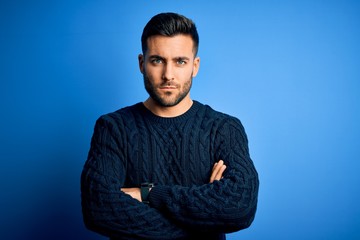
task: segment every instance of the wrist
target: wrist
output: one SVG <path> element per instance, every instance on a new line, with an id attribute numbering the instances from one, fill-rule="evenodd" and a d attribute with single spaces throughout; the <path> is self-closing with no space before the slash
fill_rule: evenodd
<path id="1" fill-rule="evenodd" d="M 142 183 L 141 186 L 140 190 L 141 196 L 141 201 L 144 203 L 149 204 L 149 194 L 152 188 L 156 186 L 155 185 L 154 183 L 144 182 L 146 183 Z"/>

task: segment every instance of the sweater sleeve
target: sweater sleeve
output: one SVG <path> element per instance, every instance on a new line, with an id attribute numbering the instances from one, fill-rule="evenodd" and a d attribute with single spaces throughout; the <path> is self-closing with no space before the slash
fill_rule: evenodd
<path id="1" fill-rule="evenodd" d="M 186 187 L 178 186 L 158 186 L 152 189 L 149 195 L 151 206 L 162 211 L 172 217 L 176 221 L 190 229 L 194 228 L 205 231 L 210 229 L 220 232 L 234 232 L 249 227 L 253 220 L 256 212 L 259 181 L 257 172 L 249 155 L 248 142 L 243 126 L 238 119 L 230 117 L 222 123 L 216 134 L 215 141 L 216 150 L 215 157 L 218 160 L 224 160 L 227 167 L 222 180 L 199 186 Z"/>
<path id="2" fill-rule="evenodd" d="M 162 215 L 159 211 L 149 206 L 134 199 L 120 190 L 125 181 L 126 166 L 125 153 L 125 142 L 121 127 L 114 123 L 114 119 L 106 115 L 99 119 L 96 123 L 89 153 L 88 158 L 84 166 L 81 177 L 81 187 L 82 209 L 84 222 L 87 228 L 98 233 L 112 238 L 129 239 L 177 239 L 187 234 L 184 231 Z"/>

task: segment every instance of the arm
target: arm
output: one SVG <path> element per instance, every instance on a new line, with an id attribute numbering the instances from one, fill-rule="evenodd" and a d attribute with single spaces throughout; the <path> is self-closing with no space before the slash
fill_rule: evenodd
<path id="1" fill-rule="evenodd" d="M 212 183 L 217 180 L 217 181 L 221 179 L 226 168 L 226 164 L 225 166 L 223 160 L 218 161 L 220 162 L 215 163 L 213 167 L 212 172 L 209 183 Z M 141 193 L 141 192 L 140 188 L 121 188 L 121 191 L 129 195 L 133 198 L 141 202 L 142 202 Z"/>
<path id="2" fill-rule="evenodd" d="M 121 128 L 109 115 L 101 118 L 97 121 L 92 139 L 90 151 L 81 176 L 81 191 L 83 216 L 86 227 L 105 236 L 112 237 L 120 236 L 127 237 L 137 237 L 143 239 L 174 239 L 187 234 L 181 228 L 173 224 L 170 220 L 166 218 L 157 210 L 132 198 L 120 190 L 125 181 L 126 163 L 125 146 L 124 135 L 121 131 Z"/>
<path id="3" fill-rule="evenodd" d="M 258 183 L 258 176 L 249 154 L 247 138 L 241 123 L 237 119 L 231 118 L 224 121 L 218 129 L 215 139 L 215 144 L 214 155 L 216 159 L 223 159 L 227 168 L 221 180 L 199 186 L 186 187 L 178 186 L 158 186 L 153 188 L 149 194 L 150 206 L 159 210 L 180 224 L 189 228 L 195 228 L 201 230 L 205 230 L 210 228 L 215 231 L 226 232 L 232 232 L 249 227 L 254 218 L 257 205 Z"/>

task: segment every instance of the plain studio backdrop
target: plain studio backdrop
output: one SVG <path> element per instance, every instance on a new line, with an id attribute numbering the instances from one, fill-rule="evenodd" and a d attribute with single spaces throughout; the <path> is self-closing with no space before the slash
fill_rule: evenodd
<path id="1" fill-rule="evenodd" d="M 249 229 L 228 235 L 228 239 L 270 239 L 279 240 L 328 239 L 360 239 L 360 140 L 360 3 L 356 1 L 234 1 L 115 1 L 4 1 L 0 2 L 0 156 L 1 160 L 0 175 L 0 239 L 83 239 L 98 240 L 106 238 L 85 229 L 82 220 L 80 200 L 80 174 L 87 155 L 95 121 L 101 115 L 144 100 L 147 96 L 138 67 L 137 56 L 141 52 L 140 39 L 143 27 L 151 17 L 157 13 L 171 11 L 186 15 L 196 22 L 200 36 L 199 55 L 202 61 L 199 74 L 193 81 L 192 98 L 239 118 L 247 130 L 251 156 L 260 175 L 260 186 L 258 210 L 255 220 Z"/>

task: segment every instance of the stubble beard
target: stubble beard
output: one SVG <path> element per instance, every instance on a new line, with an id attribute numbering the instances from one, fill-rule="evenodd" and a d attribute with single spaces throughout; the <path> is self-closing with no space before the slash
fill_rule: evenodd
<path id="1" fill-rule="evenodd" d="M 147 91 L 150 96 L 159 106 L 166 107 L 170 107 L 175 106 L 179 103 L 187 96 L 190 91 L 192 84 L 192 77 L 189 78 L 189 80 L 185 82 L 183 86 L 182 86 L 178 84 L 174 84 L 171 82 L 165 82 L 158 86 L 153 84 L 152 84 L 150 80 L 146 74 L 143 74 L 144 83 L 146 91 Z M 176 86 L 179 90 L 180 88 L 180 92 L 176 93 L 174 93 L 171 91 L 166 92 L 163 95 L 158 92 L 158 88 L 161 86 L 169 86 L 167 85 Z"/>

